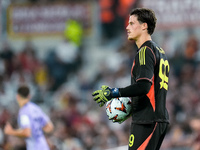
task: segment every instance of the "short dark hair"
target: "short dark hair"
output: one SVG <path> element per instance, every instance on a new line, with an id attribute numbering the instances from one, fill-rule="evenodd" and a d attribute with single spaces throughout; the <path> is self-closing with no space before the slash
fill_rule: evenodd
<path id="1" fill-rule="evenodd" d="M 17 93 L 24 98 L 28 98 L 30 91 L 28 86 L 26 85 L 22 85 L 18 87 Z"/>
<path id="2" fill-rule="evenodd" d="M 130 13 L 130 16 L 133 15 L 137 16 L 137 18 L 140 23 L 147 23 L 148 27 L 148 29 L 147 29 L 149 34 L 152 35 L 156 26 L 157 19 L 153 10 L 146 8 L 135 8 L 137 9 L 133 9 Z"/>

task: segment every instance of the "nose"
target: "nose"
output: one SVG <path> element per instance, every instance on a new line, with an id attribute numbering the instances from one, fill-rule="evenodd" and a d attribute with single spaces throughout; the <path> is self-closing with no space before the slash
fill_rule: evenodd
<path id="1" fill-rule="evenodd" d="M 130 25 L 127 25 L 126 30 L 128 30 L 129 26 Z"/>

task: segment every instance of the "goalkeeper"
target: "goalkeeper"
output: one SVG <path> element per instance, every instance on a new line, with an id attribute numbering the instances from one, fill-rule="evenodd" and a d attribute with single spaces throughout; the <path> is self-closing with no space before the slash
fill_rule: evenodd
<path id="1" fill-rule="evenodd" d="M 152 10 L 144 8 L 137 8 L 132 10 L 130 14 L 128 25 L 126 28 L 128 36 L 128 40 L 135 41 L 138 48 L 137 53 L 133 61 L 131 72 L 131 85 L 123 88 L 111 88 L 105 85 L 103 85 L 101 90 L 93 91 L 93 99 L 102 107 L 105 103 L 113 98 L 120 97 L 131 97 L 132 103 L 132 121 L 129 140 L 129 150 L 159 150 L 166 134 L 169 122 L 169 118 L 168 113 L 166 107 L 166 96 L 168 89 L 169 65 L 167 58 L 163 49 L 159 47 L 156 43 L 152 41 L 151 35 L 153 34 L 156 24 L 157 18 L 156 20 L 155 14 Z"/>

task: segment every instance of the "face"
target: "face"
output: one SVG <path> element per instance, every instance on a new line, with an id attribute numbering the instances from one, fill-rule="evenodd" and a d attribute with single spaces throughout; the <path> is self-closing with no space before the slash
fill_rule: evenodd
<path id="1" fill-rule="evenodd" d="M 20 98 L 20 97 L 17 93 L 16 98 L 16 99 L 19 104 Z"/>
<path id="2" fill-rule="evenodd" d="M 128 26 L 126 28 L 128 36 L 128 40 L 132 40 L 137 41 L 137 40 L 140 36 L 141 35 L 144 28 L 144 24 L 139 22 L 137 19 L 137 16 L 133 15 L 132 14 L 129 18 Z"/>

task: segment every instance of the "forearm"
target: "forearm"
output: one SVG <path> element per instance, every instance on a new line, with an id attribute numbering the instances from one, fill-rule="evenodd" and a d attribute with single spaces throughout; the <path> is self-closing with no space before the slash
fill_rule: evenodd
<path id="1" fill-rule="evenodd" d="M 141 80 L 143 81 L 138 81 L 138 82 L 132 85 L 128 86 L 124 88 L 111 88 L 105 85 L 101 86 L 102 90 L 98 90 L 92 93 L 92 97 L 93 95 L 94 97 L 93 99 L 98 103 L 101 108 L 105 103 L 113 98 L 122 97 L 132 97 L 144 95 L 148 93 L 151 87 L 151 83 L 150 82 L 146 80 Z"/>
<path id="2" fill-rule="evenodd" d="M 43 131 L 46 133 L 50 133 L 54 130 L 54 126 L 52 122 L 51 121 L 49 122 L 43 127 Z"/>
<path id="3" fill-rule="evenodd" d="M 128 86 L 124 88 L 119 88 L 120 96 L 123 97 L 132 97 L 144 95 L 148 93 L 151 87 L 151 83 L 149 81 L 145 80 L 140 80 L 142 81 L 139 81 L 135 84 Z"/>
<path id="4" fill-rule="evenodd" d="M 30 135 L 29 131 L 26 131 L 26 129 L 12 129 L 14 130 L 9 130 L 11 131 L 6 134 L 19 137 L 26 138 L 30 136 Z"/>

